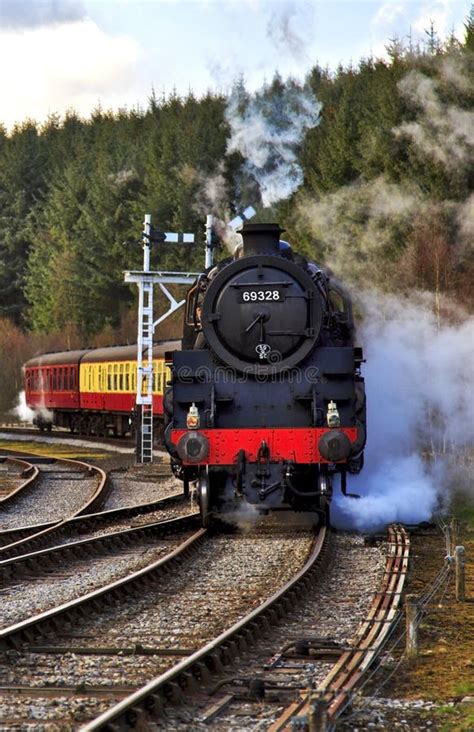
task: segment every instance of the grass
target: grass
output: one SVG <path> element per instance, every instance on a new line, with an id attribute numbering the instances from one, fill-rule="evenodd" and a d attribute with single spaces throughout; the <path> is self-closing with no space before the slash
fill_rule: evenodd
<path id="1" fill-rule="evenodd" d="M 474 530 L 474 487 L 463 486 L 454 489 L 450 500 L 448 513 L 455 518 L 464 524 L 468 529 L 470 531 Z"/>
<path id="2" fill-rule="evenodd" d="M 474 696 L 474 681 L 462 681 L 464 682 L 457 683 L 454 687 L 455 693 L 459 696 Z"/>
<path id="3" fill-rule="evenodd" d="M 84 459 L 86 458 L 99 459 L 107 457 L 106 453 L 93 452 L 77 447 L 55 443 L 40 443 L 32 441 L 20 441 L 0 440 L 0 450 L 11 451 L 34 455 L 38 455 L 48 457 L 55 457 L 77 459 Z"/>

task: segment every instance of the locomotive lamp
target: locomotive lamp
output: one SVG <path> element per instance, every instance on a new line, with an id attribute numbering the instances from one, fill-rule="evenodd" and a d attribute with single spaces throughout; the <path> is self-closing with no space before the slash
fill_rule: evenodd
<path id="1" fill-rule="evenodd" d="M 186 425 L 188 429 L 198 429 L 200 425 L 200 418 L 198 409 L 193 401 L 188 411 L 186 419 Z"/>
<path id="2" fill-rule="evenodd" d="M 332 400 L 328 403 L 327 417 L 327 421 L 328 427 L 332 428 L 340 426 L 340 416 L 337 407 L 336 403 Z"/>

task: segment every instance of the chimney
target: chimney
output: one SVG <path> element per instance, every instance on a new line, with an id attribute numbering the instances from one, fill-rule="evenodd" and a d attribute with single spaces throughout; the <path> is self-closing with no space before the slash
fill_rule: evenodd
<path id="1" fill-rule="evenodd" d="M 277 224 L 254 224 L 246 223 L 240 230 L 243 240 L 243 256 L 260 255 L 279 255 L 279 245 L 280 235 L 284 230 Z"/>

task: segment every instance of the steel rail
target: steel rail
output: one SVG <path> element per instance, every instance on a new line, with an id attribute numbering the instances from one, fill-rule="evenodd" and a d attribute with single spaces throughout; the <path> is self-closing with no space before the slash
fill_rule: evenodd
<path id="1" fill-rule="evenodd" d="M 108 584 L 87 594 L 0 630 L 0 651 L 23 648 L 25 643 L 29 644 L 34 638 L 41 638 L 52 632 L 56 632 L 61 623 L 72 623 L 77 616 L 85 616 L 90 609 L 98 609 L 119 596 L 134 591 L 139 586 L 148 582 L 155 582 L 158 574 L 168 572 L 170 568 L 183 558 L 189 555 L 191 549 L 196 549 L 207 533 L 205 529 L 200 528 L 168 554 L 149 565 L 125 577 Z M 190 528 L 190 519 L 173 519 L 176 526 L 180 521 L 185 528 Z M 199 517 L 193 515 L 191 523 L 199 522 Z"/>
<path id="2" fill-rule="evenodd" d="M 95 509 L 103 501 L 106 496 L 107 486 L 107 475 L 102 468 L 81 461 L 62 458 L 56 458 L 55 463 L 65 463 L 69 465 L 79 466 L 81 470 L 90 474 L 95 472 L 97 479 L 97 486 L 92 496 L 90 496 L 82 506 L 67 517 L 51 523 L 36 530 L 34 524 L 30 528 L 34 532 L 20 538 L 13 542 L 0 547 L 0 557 L 10 558 L 26 551 L 33 551 L 34 545 L 42 542 L 45 537 L 49 539 L 52 534 L 62 528 L 72 518 L 81 516 Z M 19 529 L 28 531 L 28 527 L 26 526 Z"/>
<path id="3" fill-rule="evenodd" d="M 17 496 L 19 492 L 26 488 L 35 481 L 39 474 L 38 468 L 31 463 L 23 459 L 16 457 L 5 457 L 1 462 L 9 462 L 17 464 L 23 469 L 19 477 L 24 477 L 29 476 L 20 485 L 8 492 L 8 494 L 0 497 L 0 508 L 5 506 L 10 501 Z"/>
<path id="4" fill-rule="evenodd" d="M 302 729 L 311 727 L 309 721 L 314 711 L 315 702 L 322 703 L 326 719 L 326 730 L 334 730 L 336 721 L 350 702 L 351 696 L 369 668 L 381 653 L 388 638 L 394 623 L 399 616 L 399 607 L 408 570 L 410 543 L 406 530 L 400 525 L 392 525 L 387 528 L 388 535 L 386 563 L 380 589 L 375 595 L 366 618 L 358 630 L 351 644 L 351 648 L 345 651 L 315 691 L 307 690 L 297 701 L 293 702 L 271 726 L 268 732 L 278 732 L 291 729 L 292 719 L 299 718 Z"/>
<path id="5" fill-rule="evenodd" d="M 287 583 L 264 602 L 203 647 L 92 721 L 81 728 L 82 732 L 92 732 L 96 730 L 119 730 L 133 728 L 147 729 L 149 717 L 162 717 L 165 704 L 183 701 L 185 693 L 207 682 L 213 673 L 220 673 L 225 665 L 229 663 L 242 652 L 246 651 L 256 640 L 293 607 L 296 599 L 305 594 L 327 550 L 327 528 L 321 528 L 318 534 L 311 555 L 303 567 Z"/>
<path id="6" fill-rule="evenodd" d="M 91 531 L 99 527 L 101 523 L 110 519 L 116 519 L 131 518 L 142 515 L 146 512 L 163 510 L 183 503 L 183 493 L 177 493 L 154 502 L 123 508 L 113 508 L 107 511 L 82 515 L 66 520 L 60 525 L 53 523 L 40 525 L 42 529 L 49 528 L 55 528 L 54 538 L 58 539 L 66 534 L 77 532 Z M 67 548 L 76 542 L 72 541 L 42 548 L 43 541 L 30 542 L 39 545 L 38 549 L 31 548 L 23 554 L 15 553 L 5 559 L 0 560 L 0 578 L 9 576 L 11 567 L 21 569 L 22 563 L 30 564 L 30 559 L 36 557 L 40 560 L 48 557 L 50 552 Z M 93 537 L 82 539 L 77 539 L 77 544 L 83 544 L 87 541 L 103 539 L 107 544 L 107 537 L 117 536 L 121 532 L 136 528 L 142 528 L 160 523 L 163 519 L 158 521 L 154 520 L 140 526 L 130 526 Z M 49 534 L 39 533 L 40 537 L 44 536 L 47 540 L 53 532 Z M 20 548 L 27 546 L 26 538 Z"/>
<path id="7" fill-rule="evenodd" d="M 66 560 L 70 557 L 79 558 L 86 556 L 97 555 L 104 548 L 130 545 L 149 535 L 158 538 L 184 530 L 189 527 L 194 527 L 199 518 L 198 513 L 190 513 L 181 517 L 151 522 L 137 527 L 129 527 L 104 534 L 46 548 L 17 556 L 0 562 L 0 579 L 19 578 L 23 572 L 30 573 L 44 567 L 53 566 L 59 560 Z"/>
<path id="8" fill-rule="evenodd" d="M 156 510 L 161 510 L 171 504 L 184 501 L 184 494 L 180 492 L 154 501 L 128 506 L 109 509 L 95 513 L 83 514 L 67 519 L 61 528 L 61 533 L 67 531 L 71 528 L 84 530 L 90 528 L 108 518 L 113 519 L 132 518 Z M 36 532 L 40 532 L 45 529 L 58 526 L 58 522 L 45 522 L 45 523 L 26 526 L 4 531 L 0 531 L 0 539 L 5 536 L 9 536 L 13 540 L 22 538 L 26 531 L 26 536 L 31 536 L 32 528 Z"/>

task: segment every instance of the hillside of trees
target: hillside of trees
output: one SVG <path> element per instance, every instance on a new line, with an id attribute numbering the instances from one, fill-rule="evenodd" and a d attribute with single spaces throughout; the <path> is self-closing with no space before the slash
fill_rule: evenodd
<path id="1" fill-rule="evenodd" d="M 332 269 L 354 289 L 376 286 L 384 290 L 404 293 L 417 288 L 434 293 L 438 304 L 446 297 L 471 313 L 474 309 L 474 11 L 470 11 L 463 43 L 453 37 L 441 42 L 431 28 L 422 48 L 390 41 L 388 60 L 364 59 L 358 65 L 331 71 L 314 65 L 303 85 L 276 77 L 260 93 L 277 106 L 290 84 L 322 103 L 320 124 L 307 131 L 296 151 L 304 182 L 292 196 L 264 209 L 256 182 L 242 172 L 245 161 L 239 152 L 227 152 L 230 130 L 225 96 L 210 92 L 202 98 L 152 95 L 145 110 L 108 111 L 97 108 L 87 120 L 70 111 L 62 118 L 53 114 L 44 125 L 27 120 L 8 133 L 0 124 L 0 347 L 2 370 L 0 413 L 7 413 L 21 384 L 20 362 L 39 350 L 129 342 L 135 339 L 136 290 L 123 282 L 123 269 L 140 268 L 142 253 L 139 241 L 144 212 L 152 212 L 154 223 L 163 230 L 195 232 L 197 242 L 193 247 L 165 246 L 154 254 L 154 265 L 166 269 L 202 269 L 205 213 L 213 213 L 227 220 L 242 206 L 255 205 L 259 221 L 279 221 L 294 248 Z M 241 80 L 235 84 L 243 110 L 250 99 Z M 177 318 L 160 332 L 164 338 L 180 328 Z"/>

